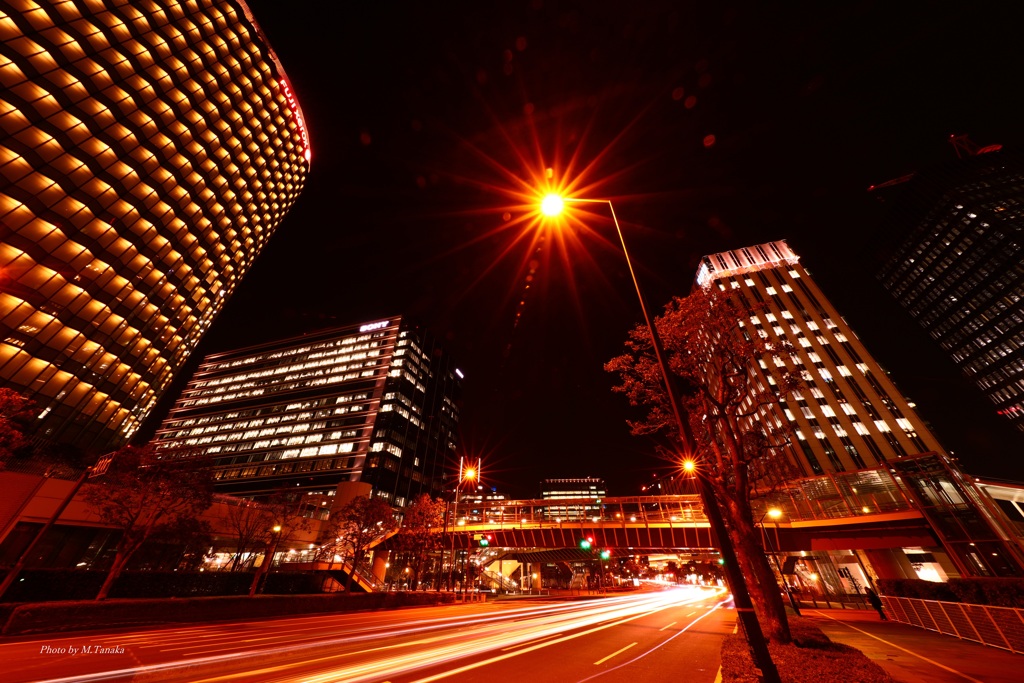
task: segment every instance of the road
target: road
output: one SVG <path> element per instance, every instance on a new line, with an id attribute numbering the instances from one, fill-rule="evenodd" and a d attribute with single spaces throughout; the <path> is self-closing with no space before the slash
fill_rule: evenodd
<path id="1" fill-rule="evenodd" d="M 356 683 L 360 681 L 415 683 L 438 681 L 521 680 L 530 683 L 674 681 L 713 683 L 719 667 L 721 638 L 734 629 L 734 612 L 722 608 L 732 603 L 720 588 L 678 587 L 669 589 L 580 600 L 531 602 L 510 601 L 242 622 L 224 622 L 195 626 L 9 639 L 0 644 L 1 678 L 5 683 L 28 682 L 147 681 L 302 683 Z"/>

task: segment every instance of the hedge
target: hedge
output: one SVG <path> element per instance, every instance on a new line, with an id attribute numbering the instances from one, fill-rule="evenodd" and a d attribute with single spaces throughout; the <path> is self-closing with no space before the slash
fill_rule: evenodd
<path id="1" fill-rule="evenodd" d="M 918 579 L 878 579 L 878 587 L 881 594 L 889 596 L 1003 607 L 1024 608 L 1024 578 L 959 578 L 950 580 L 946 583 L 931 582 Z"/>
<path id="2" fill-rule="evenodd" d="M 157 572 L 126 572 L 119 577 L 111 592 L 111 598 L 160 598 L 247 595 L 253 580 L 253 572 L 186 572 L 161 571 Z M 20 602 L 40 602 L 78 600 L 91 600 L 96 596 L 106 576 L 106 572 L 62 569 L 33 569 L 22 571 L 18 579 L 3 597 L 3 603 Z M 301 594 L 320 593 L 327 575 L 322 572 L 272 572 L 268 574 L 263 594 Z"/>

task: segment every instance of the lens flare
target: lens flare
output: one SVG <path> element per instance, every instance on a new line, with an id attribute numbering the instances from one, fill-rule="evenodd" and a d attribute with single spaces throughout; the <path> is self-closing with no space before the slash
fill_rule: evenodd
<path id="1" fill-rule="evenodd" d="M 554 216 L 558 215 L 563 211 L 564 203 L 561 197 L 555 194 L 549 194 L 541 201 L 541 211 L 548 216 Z"/>

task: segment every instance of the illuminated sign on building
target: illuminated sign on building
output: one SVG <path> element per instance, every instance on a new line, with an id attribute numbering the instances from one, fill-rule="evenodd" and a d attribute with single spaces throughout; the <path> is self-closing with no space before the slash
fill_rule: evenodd
<path id="1" fill-rule="evenodd" d="M 382 321 L 378 322 L 362 325 L 359 329 L 360 332 L 366 332 L 375 330 L 382 329 L 388 326 L 389 321 Z"/>

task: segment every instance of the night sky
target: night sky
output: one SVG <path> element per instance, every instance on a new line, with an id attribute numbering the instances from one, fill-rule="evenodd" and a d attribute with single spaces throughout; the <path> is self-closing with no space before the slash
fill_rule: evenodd
<path id="1" fill-rule="evenodd" d="M 740 4 L 657 2 L 318 2 L 254 0 L 249 4 L 286 70 L 309 126 L 313 157 L 310 183 L 204 341 L 182 381 L 203 355 L 327 326 L 360 322 L 405 312 L 445 339 L 466 375 L 461 426 L 462 453 L 483 458 L 484 483 L 517 497 L 537 496 L 541 478 L 568 476 L 604 476 L 611 494 L 629 495 L 668 465 L 655 456 L 652 441 L 629 436 L 625 418 L 635 417 L 601 365 L 620 351 L 628 329 L 641 319 L 639 309 L 608 215 L 596 207 L 585 228 L 539 241 L 524 218 L 532 209 L 514 194 L 533 178 L 579 178 L 579 196 L 612 198 L 652 308 L 689 290 L 700 255 L 785 238 L 895 381 L 971 474 L 1023 480 L 1022 440 L 883 291 L 865 263 L 883 214 L 866 187 L 956 157 L 947 136 L 966 132 L 977 144 L 1021 144 L 1023 57 L 1019 14 L 994 4 L 873 2 Z"/>

